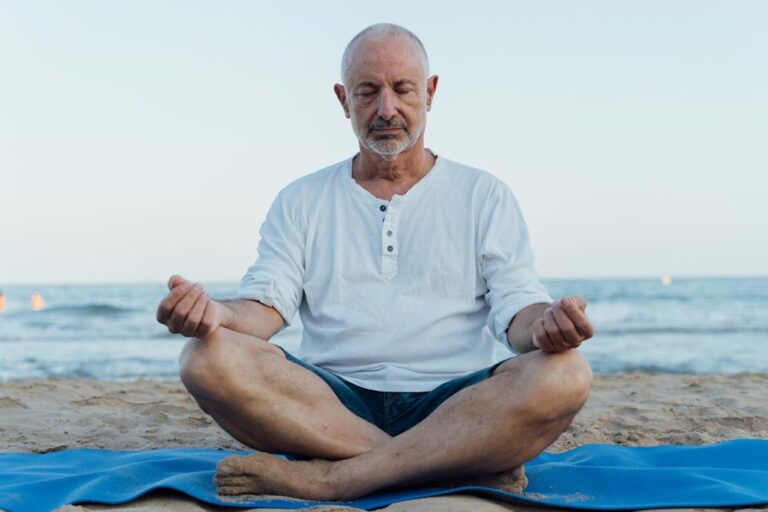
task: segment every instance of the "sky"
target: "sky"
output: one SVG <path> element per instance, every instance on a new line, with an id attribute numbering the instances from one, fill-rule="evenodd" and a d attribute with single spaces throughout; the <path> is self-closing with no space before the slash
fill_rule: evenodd
<path id="1" fill-rule="evenodd" d="M 358 144 L 332 91 L 345 43 L 365 26 L 382 21 L 402 24 L 422 38 L 440 80 L 426 130 L 426 145 L 447 158 L 487 170 L 508 183 L 522 205 L 541 277 L 626 277 L 768 275 L 768 21 L 768 1 L 528 1 L 418 2 L 74 1 L 0 0 L 0 283 L 160 282 L 176 272 L 197 281 L 237 281 L 256 257 L 259 227 L 276 193 L 292 180 L 355 154 Z"/>

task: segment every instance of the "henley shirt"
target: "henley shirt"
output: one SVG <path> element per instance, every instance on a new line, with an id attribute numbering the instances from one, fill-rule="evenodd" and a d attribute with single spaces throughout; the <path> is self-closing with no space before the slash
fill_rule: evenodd
<path id="1" fill-rule="evenodd" d="M 298 357 L 361 387 L 378 391 L 401 392 L 430 391 L 444 382 L 496 363 L 495 346 L 498 342 L 509 348 L 506 331 L 514 315 L 529 304 L 553 302 L 536 275 L 527 229 L 519 206 L 511 190 L 494 175 L 438 156 L 433 168 L 403 195 L 395 195 L 388 201 L 375 197 L 352 178 L 352 157 L 296 180 L 280 191 L 261 226 L 257 260 L 243 276 L 237 298 L 256 300 L 277 310 L 289 326 L 298 308 L 304 328 Z"/>

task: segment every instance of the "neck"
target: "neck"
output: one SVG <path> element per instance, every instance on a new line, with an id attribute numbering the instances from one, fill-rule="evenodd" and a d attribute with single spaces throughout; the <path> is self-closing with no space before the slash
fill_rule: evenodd
<path id="1" fill-rule="evenodd" d="M 436 157 L 430 152 L 425 149 L 421 143 L 406 151 L 392 157 L 385 157 L 375 153 L 361 146 L 359 154 L 354 158 L 352 166 L 352 177 L 359 182 L 370 182 L 381 181 L 388 182 L 392 185 L 405 185 L 413 183 L 427 174 L 434 164 Z"/>

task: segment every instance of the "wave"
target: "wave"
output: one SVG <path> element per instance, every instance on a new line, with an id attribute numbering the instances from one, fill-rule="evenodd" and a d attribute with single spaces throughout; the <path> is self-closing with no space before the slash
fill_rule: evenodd
<path id="1" fill-rule="evenodd" d="M 682 306 L 706 303 L 720 303 L 728 301 L 742 303 L 747 302 L 768 303 L 768 297 L 763 293 L 743 294 L 729 293 L 731 294 L 718 293 L 706 294 L 684 295 L 645 294 L 636 292 L 626 293 L 607 294 L 606 295 L 585 293 L 580 294 L 592 305 L 610 303 L 631 303 L 635 304 L 641 302 L 645 304 L 652 303 L 656 305 L 663 305 L 678 304 Z"/>
<path id="2" fill-rule="evenodd" d="M 608 328 L 597 328 L 595 332 L 599 335 L 627 335 L 650 334 L 701 334 L 705 335 L 720 334 L 724 334 L 731 335 L 740 333 L 759 334 L 764 334 L 768 335 L 768 326 L 757 326 L 753 327 L 735 326 L 704 326 L 698 327 L 693 327 L 687 326 L 683 327 L 665 326 L 634 327 Z"/>
<path id="3" fill-rule="evenodd" d="M 104 342 L 129 342 L 159 340 L 164 341 L 177 338 L 182 339 L 181 335 L 171 333 L 167 331 L 158 333 L 139 332 L 113 333 L 98 333 L 85 335 L 78 333 L 63 336 L 59 334 L 46 332 L 33 335 L 25 333 L 20 333 L 0 334 L 0 343 L 53 342 L 95 343 Z"/>
<path id="4" fill-rule="evenodd" d="M 112 304 L 100 303 L 90 303 L 88 304 L 66 305 L 47 307 L 39 311 L 34 311 L 26 310 L 13 313 L 9 313 L 9 316 L 44 315 L 52 313 L 61 313 L 83 315 L 110 316 L 142 311 L 143 309 L 118 306 Z"/>
<path id="5" fill-rule="evenodd" d="M 593 372 L 599 375 L 618 375 L 629 372 L 634 372 L 650 374 L 673 374 L 678 375 L 704 373 L 710 373 L 711 370 L 698 369 L 692 365 L 682 365 L 674 366 L 655 364 L 614 364 L 602 362 L 592 362 L 592 368 Z"/>
<path id="6" fill-rule="evenodd" d="M 626 291 L 610 293 L 596 293 L 591 295 L 586 292 L 583 295 L 593 304 L 604 302 L 624 301 L 635 302 L 639 300 L 646 301 L 673 302 L 688 303 L 696 301 L 712 299 L 713 298 L 722 299 L 722 295 L 715 295 L 711 297 L 705 296 L 700 294 L 695 296 L 688 294 L 667 294 L 656 292 L 646 292 L 631 290 L 633 291 Z"/>

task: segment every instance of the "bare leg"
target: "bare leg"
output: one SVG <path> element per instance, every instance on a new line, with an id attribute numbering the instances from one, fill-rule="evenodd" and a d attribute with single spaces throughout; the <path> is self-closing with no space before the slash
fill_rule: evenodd
<path id="1" fill-rule="evenodd" d="M 355 456 L 391 439 L 389 435 L 349 411 L 321 378 L 287 359 L 280 349 L 263 340 L 219 327 L 213 335 L 203 340 L 191 339 L 185 347 L 180 357 L 181 377 L 184 384 L 205 411 L 231 435 L 248 446 L 267 452 L 296 454 L 327 459 L 342 459 Z"/>
<path id="2" fill-rule="evenodd" d="M 462 390 L 445 402 L 426 419 L 408 431 L 349 459 L 333 462 L 326 461 L 292 462 L 257 453 L 246 457 L 229 457 L 219 464 L 216 479 L 221 494 L 282 494 L 309 499 L 329 500 L 354 498 L 385 487 L 497 473 L 517 467 L 536 456 L 560 436 L 586 401 L 592 378 L 589 366 L 579 352 L 571 350 L 563 353 L 549 354 L 537 351 L 514 358 L 501 365 L 491 378 Z"/>

